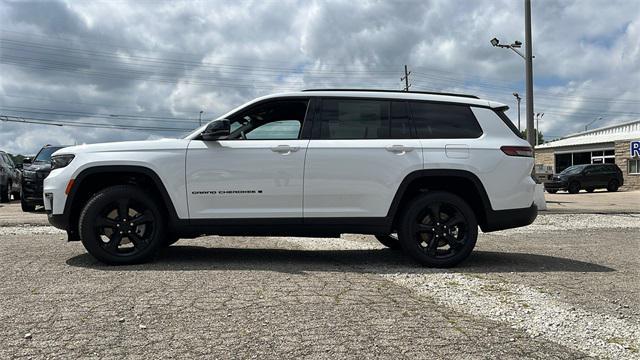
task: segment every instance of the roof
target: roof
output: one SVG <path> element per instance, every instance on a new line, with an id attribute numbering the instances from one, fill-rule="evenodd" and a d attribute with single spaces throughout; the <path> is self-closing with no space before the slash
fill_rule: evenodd
<path id="1" fill-rule="evenodd" d="M 509 108 L 505 104 L 478 98 L 479 97 L 462 94 L 438 93 L 407 91 L 366 90 L 344 89 L 329 89 L 325 90 L 321 89 L 312 89 L 296 92 L 282 93 L 270 95 L 256 99 L 253 102 L 271 98 L 291 96 L 307 97 L 312 96 L 338 97 L 362 97 L 371 98 L 425 100 L 445 102 L 459 103 L 489 107 L 494 108 Z"/>
<path id="2" fill-rule="evenodd" d="M 467 94 L 456 93 L 436 92 L 420 91 L 408 90 L 410 91 L 402 90 L 396 90 L 374 89 L 306 89 L 301 92 L 322 91 L 342 91 L 371 92 L 394 93 L 405 93 L 422 94 L 441 95 L 450 96 L 465 97 L 470 98 L 479 99 L 479 97 L 475 95 Z"/>
<path id="3" fill-rule="evenodd" d="M 547 143 L 536 146 L 536 149 L 554 148 L 570 146 L 586 145 L 613 142 L 616 141 L 640 139 L 640 120 L 636 120 L 630 122 L 602 127 L 591 130 L 575 133 Z"/>

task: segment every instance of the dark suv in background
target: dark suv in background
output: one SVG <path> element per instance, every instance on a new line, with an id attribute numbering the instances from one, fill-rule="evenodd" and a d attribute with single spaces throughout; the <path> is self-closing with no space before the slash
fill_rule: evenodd
<path id="1" fill-rule="evenodd" d="M 623 177 L 622 172 L 616 164 L 586 164 L 582 165 L 574 165 L 553 176 L 552 179 L 544 184 L 546 192 L 555 193 L 559 190 L 566 190 L 570 193 L 575 194 L 584 189 L 588 192 L 593 192 L 595 189 L 604 188 L 612 192 L 617 191 L 619 187 L 623 185 Z"/>
<path id="2" fill-rule="evenodd" d="M 18 199 L 20 195 L 20 182 L 21 174 L 18 168 L 13 161 L 10 155 L 4 151 L 0 151 L 0 202 L 7 202 L 11 200 L 11 195 L 13 195 L 14 199 Z"/>
<path id="3" fill-rule="evenodd" d="M 37 205 L 43 206 L 43 184 L 44 180 L 51 171 L 51 155 L 56 151 L 66 146 L 57 146 L 45 145 L 33 159 L 27 158 L 23 159 L 22 190 L 21 205 L 24 212 L 34 211 Z"/>

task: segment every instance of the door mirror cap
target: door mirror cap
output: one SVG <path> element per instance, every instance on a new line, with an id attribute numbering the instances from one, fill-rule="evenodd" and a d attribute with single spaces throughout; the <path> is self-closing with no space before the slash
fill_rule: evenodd
<path id="1" fill-rule="evenodd" d="M 201 134 L 202 140 L 207 141 L 217 140 L 227 136 L 230 134 L 230 121 L 227 119 L 217 120 L 209 123 L 205 129 Z"/>

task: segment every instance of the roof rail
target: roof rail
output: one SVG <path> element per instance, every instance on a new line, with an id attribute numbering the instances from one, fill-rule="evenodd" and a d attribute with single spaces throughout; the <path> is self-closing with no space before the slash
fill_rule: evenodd
<path id="1" fill-rule="evenodd" d="M 306 89 L 302 90 L 303 92 L 318 91 L 343 91 L 366 92 L 371 92 L 394 93 L 404 93 L 423 94 L 436 95 L 453 96 L 470 98 L 479 99 L 479 97 L 475 95 L 454 93 L 438 92 L 416 91 L 393 90 L 375 89 L 342 89 L 344 88 L 338 89 L 329 88 L 327 89 Z"/>

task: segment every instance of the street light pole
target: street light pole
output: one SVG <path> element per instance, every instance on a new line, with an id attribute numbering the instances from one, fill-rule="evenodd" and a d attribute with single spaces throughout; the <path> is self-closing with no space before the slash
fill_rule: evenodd
<path id="1" fill-rule="evenodd" d="M 535 144 L 536 146 L 539 145 L 539 119 L 543 117 L 544 115 L 544 113 L 537 113 L 536 116 L 536 127 L 534 133 L 535 131 Z"/>
<path id="2" fill-rule="evenodd" d="M 525 0 L 525 39 L 526 85 L 526 107 L 527 129 L 533 129 L 533 115 L 534 111 L 533 100 L 534 102 L 533 93 L 533 65 L 531 25 L 531 0 Z M 527 140 L 533 147 L 534 141 L 534 135 L 530 130 L 527 134 Z"/>
<path id="3" fill-rule="evenodd" d="M 517 101 L 517 108 L 518 126 L 518 130 L 521 131 L 521 123 L 520 108 L 521 98 L 517 92 L 512 93 L 515 97 Z"/>

